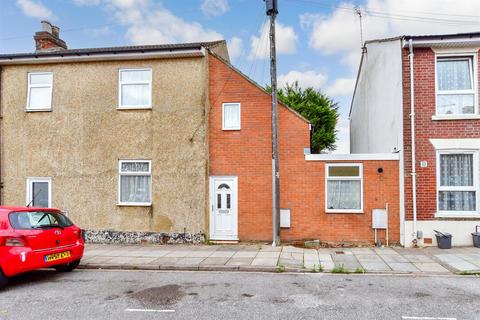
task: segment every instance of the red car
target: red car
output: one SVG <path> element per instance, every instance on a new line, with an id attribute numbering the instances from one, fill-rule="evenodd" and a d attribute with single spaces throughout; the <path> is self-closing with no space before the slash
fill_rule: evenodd
<path id="1" fill-rule="evenodd" d="M 0 286 L 5 285 L 11 276 L 41 268 L 48 268 L 52 267 L 59 271 L 70 271 L 76 268 L 79 264 L 84 252 L 84 242 L 81 228 L 76 227 L 59 209 L 23 207 L 0 207 Z"/>

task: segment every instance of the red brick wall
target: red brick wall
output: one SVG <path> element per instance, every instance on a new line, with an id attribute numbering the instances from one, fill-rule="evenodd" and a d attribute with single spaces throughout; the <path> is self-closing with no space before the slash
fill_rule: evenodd
<path id="1" fill-rule="evenodd" d="M 209 124 L 210 175 L 227 175 L 238 176 L 238 228 L 240 240 L 270 240 L 272 231 L 271 206 L 272 179 L 271 174 L 271 97 L 215 57 L 209 56 L 210 111 Z M 306 161 L 302 150 L 310 144 L 309 124 L 282 105 L 279 109 L 279 150 L 281 193 L 281 207 L 291 209 L 291 228 L 281 230 L 282 241 L 305 239 L 319 239 L 323 241 L 353 241 L 366 242 L 373 241 L 373 233 L 371 227 L 371 209 L 384 207 L 387 201 L 390 205 L 390 238 L 394 243 L 399 241 L 399 212 L 398 161 L 364 161 L 364 214 L 325 214 L 325 161 Z M 222 131 L 222 105 L 226 102 L 241 102 L 241 131 Z M 377 174 L 377 167 L 382 167 L 385 173 Z"/>
<path id="2" fill-rule="evenodd" d="M 435 54 L 431 49 L 427 48 L 414 49 L 415 128 L 417 192 L 417 220 L 432 220 L 437 209 L 436 178 L 436 152 L 429 139 L 435 138 L 439 139 L 446 138 L 480 138 L 480 120 L 461 120 L 435 121 L 431 119 L 435 112 Z M 410 107 L 410 68 L 408 54 L 408 49 L 403 49 L 403 91 L 404 111 L 403 115 L 404 125 L 405 191 L 405 211 L 407 220 L 412 220 L 413 216 L 411 170 L 412 172 L 411 152 Z M 419 165 L 421 161 L 428 161 L 428 166 L 422 169 Z"/>

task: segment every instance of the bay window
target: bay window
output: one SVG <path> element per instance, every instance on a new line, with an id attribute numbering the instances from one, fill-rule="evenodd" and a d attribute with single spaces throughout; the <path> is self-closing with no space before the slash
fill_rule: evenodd
<path id="1" fill-rule="evenodd" d="M 476 78 L 474 64 L 474 56 L 438 56 L 436 60 L 436 115 L 454 116 L 463 115 L 472 115 L 477 113 L 476 102 L 475 84 Z"/>

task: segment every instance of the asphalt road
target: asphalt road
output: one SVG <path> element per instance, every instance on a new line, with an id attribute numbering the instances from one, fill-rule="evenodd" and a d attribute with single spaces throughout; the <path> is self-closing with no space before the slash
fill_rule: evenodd
<path id="1" fill-rule="evenodd" d="M 80 270 L 68 274 L 51 271 L 39 271 L 14 278 L 8 287 L 0 291 L 0 319 L 218 319 L 428 319 L 480 319 L 480 278 L 467 276 L 431 276 L 343 275 L 317 274 L 294 274 L 191 272 L 129 271 L 96 271 Z"/>

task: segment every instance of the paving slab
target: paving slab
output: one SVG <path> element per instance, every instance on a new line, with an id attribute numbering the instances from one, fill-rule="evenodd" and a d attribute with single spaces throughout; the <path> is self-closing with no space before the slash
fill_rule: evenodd
<path id="1" fill-rule="evenodd" d="M 409 261 L 404 257 L 398 254 L 389 254 L 383 255 L 379 255 L 383 261 L 384 261 L 389 264 L 392 263 L 409 263 Z"/>
<path id="2" fill-rule="evenodd" d="M 443 262 L 443 264 L 458 271 L 476 271 L 480 268 L 479 267 L 463 259 L 456 255 L 452 254 L 439 254 L 434 256 L 436 257 L 436 258 Z"/>
<path id="3" fill-rule="evenodd" d="M 356 258 L 360 261 L 380 262 L 384 261 L 378 255 L 374 254 L 356 254 Z"/>
<path id="4" fill-rule="evenodd" d="M 390 271 L 392 270 L 387 264 L 383 262 L 365 261 L 360 261 L 360 263 L 365 271 L 370 272 L 377 272 Z"/>
<path id="5" fill-rule="evenodd" d="M 291 246 L 284 246 L 282 250 L 282 254 L 283 252 L 298 253 L 302 253 L 302 255 L 304 250 L 301 248 L 299 248 Z"/>
<path id="6" fill-rule="evenodd" d="M 432 263 L 435 261 L 429 257 L 425 255 L 417 254 L 411 255 L 413 254 L 407 254 L 402 256 L 410 262 L 417 263 Z"/>
<path id="7" fill-rule="evenodd" d="M 251 265 L 254 259 L 252 258 L 230 258 L 226 264 L 226 265 L 233 266 L 240 266 Z"/>
<path id="8" fill-rule="evenodd" d="M 388 263 L 388 265 L 393 271 L 398 272 L 407 272 L 411 273 L 416 272 L 420 272 L 420 271 L 413 263 L 405 262 L 391 262 L 393 263 Z"/>
<path id="9" fill-rule="evenodd" d="M 181 250 L 179 251 L 172 251 L 165 255 L 164 256 L 164 257 L 181 258 L 188 257 L 194 251 L 187 251 Z"/>
<path id="10" fill-rule="evenodd" d="M 225 265 L 228 261 L 231 258 L 225 257 L 210 257 L 205 259 L 199 264 L 204 265 Z"/>
<path id="11" fill-rule="evenodd" d="M 282 265 L 286 267 L 303 268 L 304 266 L 303 260 L 289 259 L 284 259 L 280 258 L 277 263 L 278 265 Z"/>
<path id="12" fill-rule="evenodd" d="M 174 257 L 162 257 L 153 261 L 152 263 L 155 263 L 161 265 L 174 265 L 177 261 L 181 259 L 182 258 Z"/>
<path id="13" fill-rule="evenodd" d="M 188 257 L 184 258 L 181 258 L 175 263 L 181 265 L 186 265 L 197 266 L 206 258 L 193 258 Z"/>
<path id="14" fill-rule="evenodd" d="M 256 254 L 256 258 L 278 258 L 280 255 L 280 251 L 272 252 L 267 252 L 259 251 L 257 255 Z"/>
<path id="15" fill-rule="evenodd" d="M 238 251 L 231 257 L 234 258 L 252 258 L 256 257 L 256 256 L 258 252 L 256 251 Z"/>
<path id="16" fill-rule="evenodd" d="M 237 251 L 228 250 L 230 251 L 216 251 L 212 253 L 209 257 L 214 257 L 229 258 L 233 256 L 236 252 Z"/>
<path id="17" fill-rule="evenodd" d="M 449 271 L 445 268 L 439 264 L 435 262 L 419 262 L 417 263 L 413 263 L 421 272 L 434 273 L 449 273 Z"/>
<path id="18" fill-rule="evenodd" d="M 260 258 L 256 257 L 252 262 L 251 265 L 254 266 L 276 266 L 278 261 L 278 259 L 276 258 Z"/>

